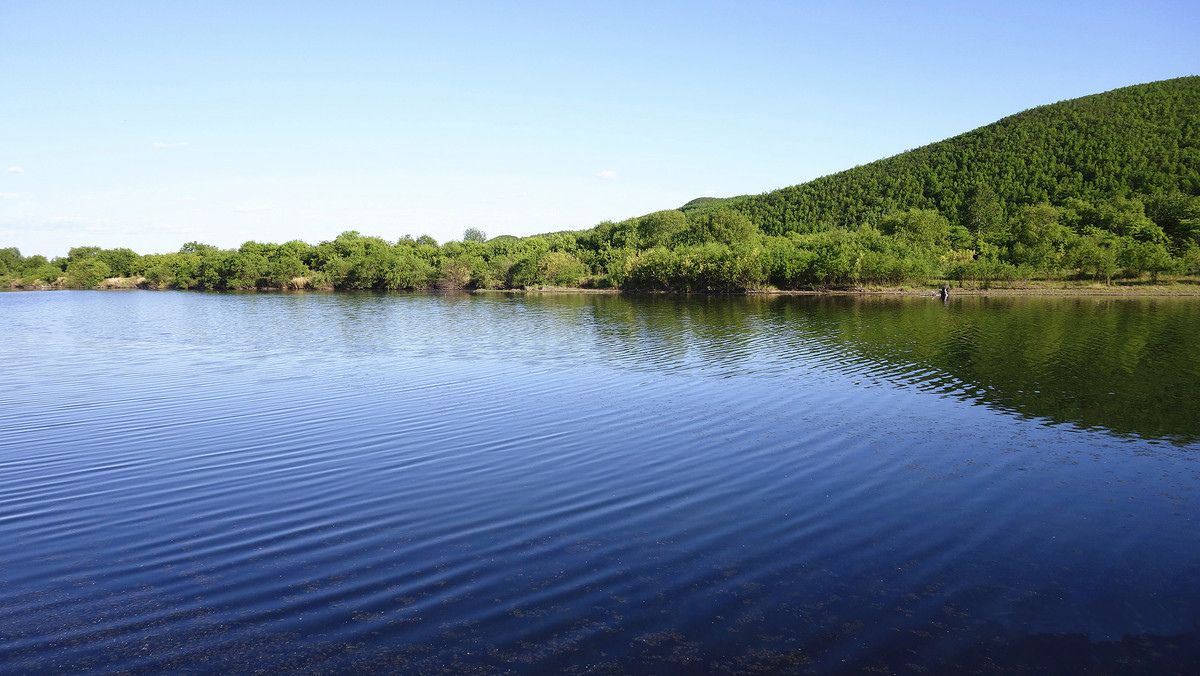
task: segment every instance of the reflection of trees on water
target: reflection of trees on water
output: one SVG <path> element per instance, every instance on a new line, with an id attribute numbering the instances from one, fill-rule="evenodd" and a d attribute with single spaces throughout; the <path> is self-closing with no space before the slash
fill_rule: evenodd
<path id="1" fill-rule="evenodd" d="M 718 376 L 781 373 L 812 364 L 846 370 L 891 382 L 938 390 L 1028 416 L 1115 432 L 1187 443 L 1200 438 L 1200 302 L 1185 298 L 1137 298 L 955 297 L 945 304 L 931 297 L 617 295 L 613 294 L 480 295 L 373 294 L 329 296 L 318 294 L 305 297 L 237 298 L 264 305 L 264 312 L 286 315 L 288 331 L 266 336 L 253 327 L 228 327 L 233 341 L 249 338 L 283 345 L 320 343 L 339 356 L 353 356 L 364 339 L 385 341 L 398 352 L 425 357 L 459 353 L 538 363 L 604 364 L 610 367 L 659 372 L 696 371 Z M 312 335 L 307 326 L 328 313 L 338 314 L 340 332 Z"/>
<path id="2" fill-rule="evenodd" d="M 653 295 L 588 295 L 594 314 L 595 347 L 610 360 L 625 362 L 634 367 L 666 371 L 697 368 L 730 374 L 752 370 L 766 339 L 763 311 L 769 302 L 766 297 Z"/>
<path id="3" fill-rule="evenodd" d="M 1200 437 L 1200 397 L 1196 397 L 1200 365 L 1200 304 L 1193 299 L 1031 298 L 956 298 L 947 306 L 922 298 L 831 298 L 779 298 L 771 310 L 783 325 L 821 336 L 880 365 L 885 378 L 922 386 L 934 386 L 1021 414 L 1127 434 L 1189 442 Z M 948 383 L 928 374 L 928 368 L 951 377 Z"/>
<path id="4" fill-rule="evenodd" d="M 888 381 L 936 389 L 1028 416 L 1115 432 L 1187 443 L 1200 438 L 1200 302 L 1179 298 L 1132 298 L 962 297 L 943 305 L 934 298 L 818 296 L 814 297 L 630 296 L 602 295 L 549 299 L 554 303 L 582 303 L 589 308 L 592 345 L 604 361 L 663 371 L 700 368 L 719 374 L 778 371 L 815 359 L 834 368 L 843 365 Z"/>

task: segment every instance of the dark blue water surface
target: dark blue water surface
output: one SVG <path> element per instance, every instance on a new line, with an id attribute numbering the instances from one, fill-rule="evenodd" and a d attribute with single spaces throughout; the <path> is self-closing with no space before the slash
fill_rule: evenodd
<path id="1" fill-rule="evenodd" d="M 296 671 L 681 673 L 1077 669 L 1186 671 L 1196 658 L 1200 614 L 1200 300 L 1039 299 L 686 298 L 591 295 L 308 295 L 66 291 L 0 294 L 0 672 Z"/>

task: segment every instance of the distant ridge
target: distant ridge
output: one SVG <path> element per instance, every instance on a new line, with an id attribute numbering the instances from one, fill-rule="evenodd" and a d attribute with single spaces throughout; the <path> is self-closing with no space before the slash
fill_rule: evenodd
<path id="1" fill-rule="evenodd" d="M 744 214 L 767 235 L 820 231 L 837 227 L 850 228 L 877 221 L 888 214 L 914 208 L 938 210 L 954 224 L 961 224 L 965 206 L 973 190 L 990 190 L 1006 216 L 1025 206 L 1046 202 L 1057 205 L 1070 198 L 1092 201 L 1173 192 L 1200 196 L 1200 76 L 1191 76 L 1132 86 L 1030 109 L 961 135 L 805 183 L 757 195 L 693 200 L 680 209 L 691 216 L 730 207 Z"/>
<path id="2" fill-rule="evenodd" d="M 707 196 L 693 199 L 684 204 L 682 208 L 687 210 L 687 208 L 697 206 L 701 204 L 719 199 L 714 197 L 708 197 Z"/>

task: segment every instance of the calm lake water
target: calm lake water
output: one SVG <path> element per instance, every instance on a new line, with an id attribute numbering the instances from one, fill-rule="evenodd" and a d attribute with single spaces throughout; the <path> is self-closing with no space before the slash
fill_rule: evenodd
<path id="1" fill-rule="evenodd" d="M 0 672 L 295 671 L 680 673 L 959 670 L 1188 670 L 1200 657 L 1200 301 L 1195 299 L 929 298 L 702 298 L 574 295 L 307 295 L 65 291 L 0 295 Z"/>

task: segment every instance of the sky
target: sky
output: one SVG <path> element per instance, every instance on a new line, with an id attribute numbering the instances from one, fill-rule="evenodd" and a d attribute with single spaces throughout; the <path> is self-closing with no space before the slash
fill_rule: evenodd
<path id="1" fill-rule="evenodd" d="M 319 243 L 350 229 L 391 240 L 427 234 L 444 243 L 474 226 L 493 236 L 576 230 L 682 205 L 695 197 L 755 194 L 803 182 L 957 135 L 1031 107 L 1146 82 L 1200 73 L 1200 2 L 1176 2 L 681 2 L 246 2 L 0 0 L 0 247 L 18 246 L 23 255 L 64 256 L 74 246 L 128 247 L 139 253 L 166 253 L 192 241 L 233 249 L 246 241 Z"/>

